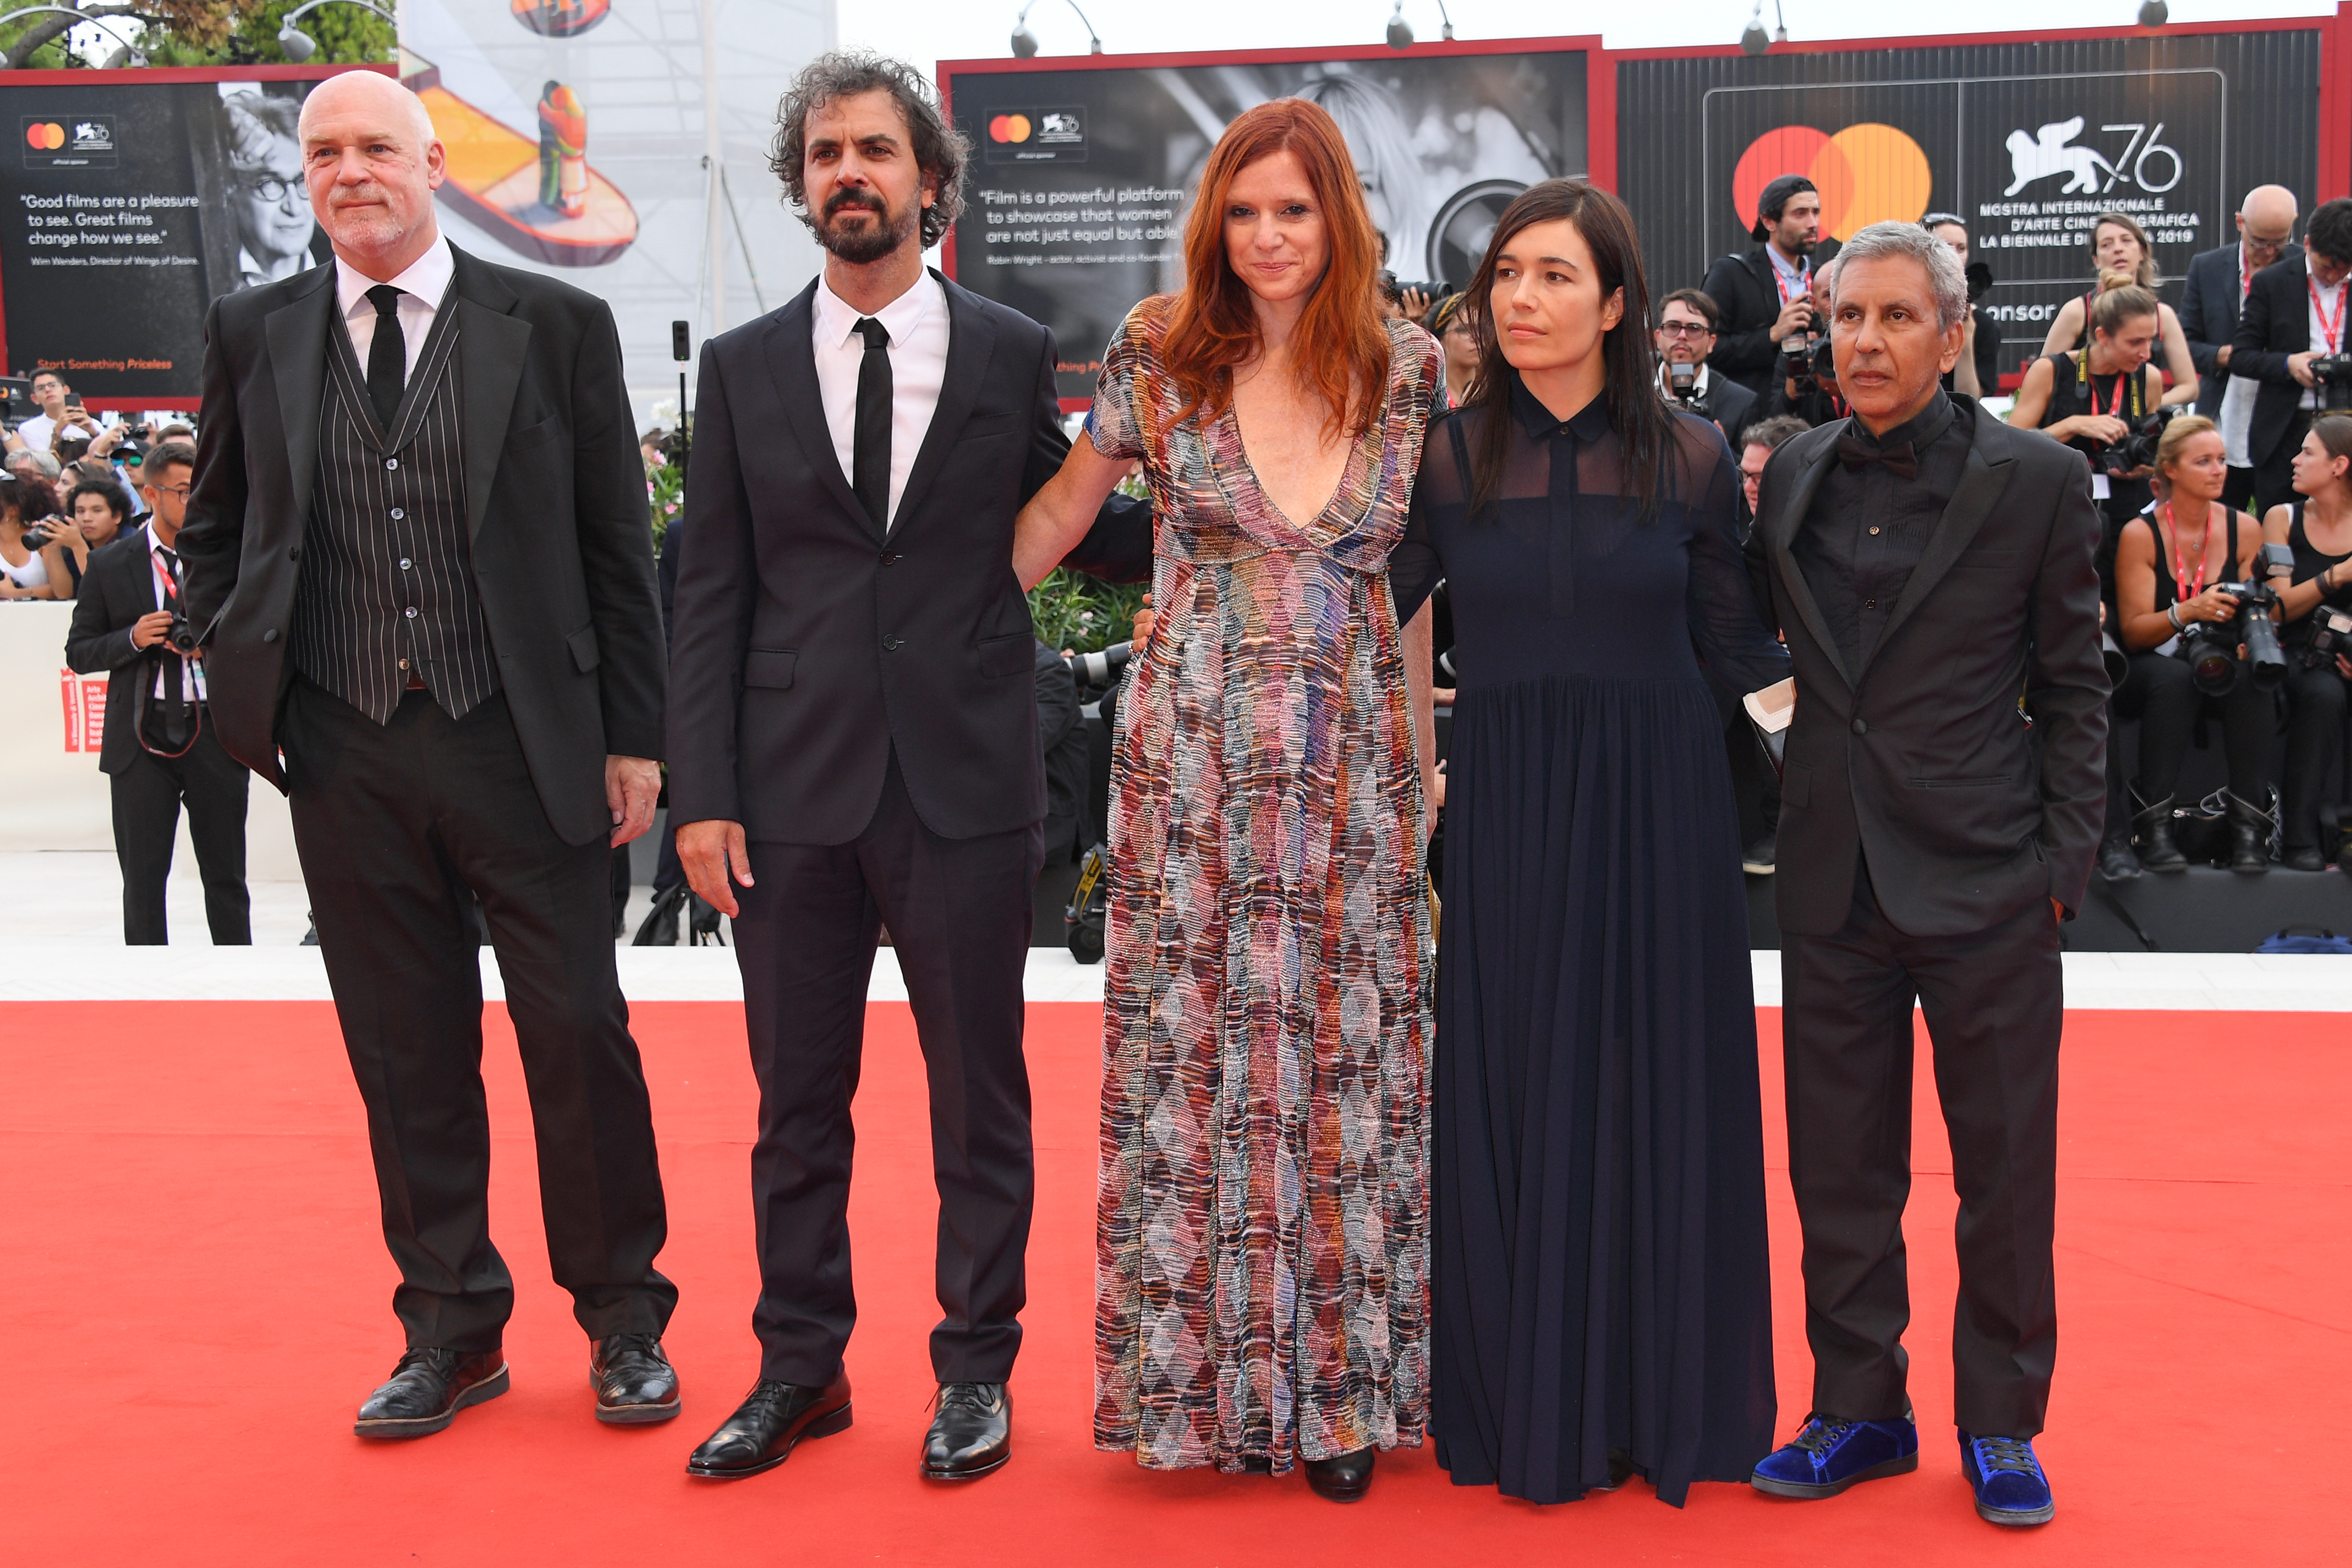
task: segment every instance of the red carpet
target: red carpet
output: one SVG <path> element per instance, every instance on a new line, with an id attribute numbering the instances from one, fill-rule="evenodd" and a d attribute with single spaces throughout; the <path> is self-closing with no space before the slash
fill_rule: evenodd
<path id="1" fill-rule="evenodd" d="M 767 1476 L 727 1487 L 688 1482 L 682 1460 L 754 1375 L 747 1164 L 753 1099 L 734 1006 L 660 1003 L 639 1007 L 674 1223 L 663 1265 L 684 1293 L 667 1343 L 686 1382 L 686 1415 L 668 1427 L 604 1430 L 591 1421 L 583 1342 L 545 1271 L 521 1086 L 509 1035 L 488 1052 L 499 1144 L 494 1226 L 519 1284 L 511 1393 L 420 1443 L 366 1447 L 349 1435 L 351 1411 L 398 1353 L 359 1105 L 324 1004 L 15 1005 L 0 1048 L 0 1194 L 5 1194 L 10 1421 L 0 1441 L 0 1554 L 12 1563 L 661 1563 L 688 1562 L 1267 1564 L 1573 1560 L 1709 1563 L 2322 1563 L 2347 1556 L 2352 1490 L 2341 1406 L 2352 1376 L 2352 1216 L 2345 1163 L 2352 1017 L 2084 1012 L 2070 1019 L 2065 1061 L 2060 1247 L 2062 1344 L 2051 1430 L 2041 1445 L 2061 1510 L 2042 1531 L 2000 1532 L 1973 1518 L 1948 1423 L 1952 1193 L 1924 1058 L 1911 1250 L 1916 1321 L 1909 1339 L 1924 1442 L 1922 1471 L 1819 1504 L 1770 1503 L 1735 1485 L 1701 1485 L 1679 1513 L 1643 1488 L 1548 1510 L 1453 1488 L 1423 1451 L 1384 1457 L 1371 1499 L 1344 1510 L 1311 1497 L 1301 1481 L 1149 1475 L 1087 1441 L 1097 1010 L 1066 1004 L 1032 1008 L 1041 1186 L 1013 1462 L 998 1477 L 957 1491 L 920 1484 L 914 1454 L 927 1419 L 931 1202 L 919 1064 L 905 1008 L 877 1005 L 858 1110 L 856 1425 Z M 1804 1409 L 1808 1381 L 1786 1182 L 1775 1173 L 1773 1233 L 1783 1433 Z M 1777 1105 L 1776 1016 L 1767 1014 L 1767 1108 Z"/>

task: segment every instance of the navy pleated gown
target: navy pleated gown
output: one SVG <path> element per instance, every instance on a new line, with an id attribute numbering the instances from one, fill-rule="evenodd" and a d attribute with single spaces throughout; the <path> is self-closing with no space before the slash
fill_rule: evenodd
<path id="1" fill-rule="evenodd" d="M 1483 413 L 1464 410 L 1431 426 L 1407 538 L 1390 562 L 1400 616 L 1409 616 L 1438 577 L 1450 585 L 1459 680 L 1449 757 L 1433 1084 L 1432 1434 L 1453 1480 L 1542 1502 L 1570 1500 L 1607 1481 L 1612 1449 L 1678 1506 L 1694 1479 L 1741 1480 L 1770 1447 L 1775 1419 L 1757 1047 L 1736 814 L 1718 715 L 1698 660 L 1733 689 L 1756 689 L 1786 675 L 1786 657 L 1758 617 L 1736 534 L 1737 473 L 1716 426 L 1676 414 L 1654 516 L 1643 521 L 1603 398 L 1561 424 L 1514 379 L 1514 426 L 1498 500 L 1472 517 L 1466 504 Z"/>

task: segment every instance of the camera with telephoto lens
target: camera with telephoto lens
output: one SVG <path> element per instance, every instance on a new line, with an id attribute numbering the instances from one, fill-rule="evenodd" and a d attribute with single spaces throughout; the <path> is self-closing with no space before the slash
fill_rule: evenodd
<path id="1" fill-rule="evenodd" d="M 2313 356 L 2308 367 L 2314 379 L 2319 409 L 2323 412 L 2352 412 L 2352 355 Z"/>
<path id="2" fill-rule="evenodd" d="M 1083 687 L 1099 687 L 1108 685 L 1113 677 L 1129 662 L 1133 651 L 1132 640 L 1111 645 L 1097 652 L 1080 653 L 1070 656 L 1068 662 L 1078 684 Z"/>
<path id="3" fill-rule="evenodd" d="M 2279 599 L 2271 579 L 2291 579 L 2294 568 L 2292 551 L 2285 544 L 2265 543 L 2260 554 L 2263 580 L 2252 583 L 2222 583 L 2214 586 L 2238 602 L 2236 613 L 2224 622 L 2192 622 L 2179 636 L 2178 656 L 2189 665 L 2194 686 L 2204 694 L 2221 697 L 2232 690 L 2242 675 L 2262 691 L 2275 691 L 2284 683 L 2288 667 L 2271 613 Z M 2237 656 L 2240 644 L 2246 649 L 2243 660 Z"/>
<path id="4" fill-rule="evenodd" d="M 2187 405 L 2162 405 L 2151 411 L 2137 421 L 2130 424 L 2126 436 L 2100 448 L 2096 454 L 2099 468 L 2112 476 L 2127 474 L 2154 465 L 2162 435 L 2172 419 L 2187 410 Z"/>
<path id="5" fill-rule="evenodd" d="M 1819 391 L 1823 382 L 1834 382 L 1836 374 L 1832 340 L 1827 334 L 1811 334 L 1806 340 L 1809 345 L 1801 352 L 1787 353 L 1782 370 L 1787 380 L 1792 383 L 1798 398 Z M 1792 344 L 1799 342 L 1799 334 L 1792 333 L 1786 342 Z"/>

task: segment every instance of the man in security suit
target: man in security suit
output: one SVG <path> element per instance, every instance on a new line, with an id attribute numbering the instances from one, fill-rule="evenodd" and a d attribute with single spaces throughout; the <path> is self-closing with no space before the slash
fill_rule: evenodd
<path id="1" fill-rule="evenodd" d="M 416 1436 L 509 1386 L 501 1344 L 513 1284 L 486 1227 L 488 1130 L 482 1081 L 477 901 L 497 953 L 529 1086 L 550 1261 L 588 1336 L 598 1419 L 633 1424 L 675 1416 L 677 1383 L 658 1344 L 677 1292 L 653 1266 L 667 1228 L 646 1084 L 617 984 L 606 889 L 611 848 L 648 827 L 656 785 L 665 678 L 645 489 L 610 310 L 571 286 L 484 263 L 450 247 L 433 217 L 445 157 L 422 101 L 385 76 L 353 71 L 315 88 L 299 123 L 310 201 L 336 253 L 331 264 L 218 300 L 207 322 L 199 465 L 183 534 L 191 622 L 205 628 L 211 711 L 228 752 L 286 791 L 325 963 L 367 1120 L 407 1352 L 357 1415 L 362 1436 Z"/>
<path id="2" fill-rule="evenodd" d="M 1852 415 L 1791 440 L 1769 458 L 1748 549 L 1761 596 L 1785 634 L 1798 689 L 1786 754 L 1776 894 L 1782 946 L 1784 1053 L 1791 1181 L 1802 1228 L 1808 1337 L 1816 1361 L 1811 1415 L 1796 1439 L 1759 1464 L 1752 1484 L 1771 1495 L 1814 1499 L 1919 1465 L 1901 1336 L 1909 1314 L 1901 1217 L 1908 1190 L 1914 1001 L 1925 1011 L 1954 1163 L 1959 1289 L 1954 1331 L 1954 1419 L 1979 1516 L 2005 1526 L 2046 1521 L 2054 1507 L 2031 1440 L 2043 1426 L 2056 1339 L 2053 1261 L 2058 1058 L 2063 1002 L 2057 924 L 2083 900 L 2102 823 L 2106 709 L 2094 554 L 2101 531 L 2078 453 L 2002 423 L 1937 382 L 1961 353 L 1967 287 L 1953 252 L 1917 224 L 1877 223 L 1849 239 L 1833 275 L 1831 341 Z"/>

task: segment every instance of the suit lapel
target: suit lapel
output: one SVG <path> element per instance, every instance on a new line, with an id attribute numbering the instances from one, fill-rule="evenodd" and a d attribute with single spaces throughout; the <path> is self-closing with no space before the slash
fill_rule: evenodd
<path id="1" fill-rule="evenodd" d="M 1973 441 L 1961 476 L 1897 602 L 1885 619 L 1878 640 L 1863 654 L 1865 670 L 1923 600 L 1936 587 L 1980 530 L 2008 484 L 2015 459 L 1987 460 L 1979 446 Z M 1980 408 L 1976 415 L 1979 422 L 1990 418 Z"/>
<path id="2" fill-rule="evenodd" d="M 971 295 L 942 279 L 941 283 L 949 313 L 950 338 L 940 397 L 901 495 L 889 532 L 895 534 L 937 474 L 971 415 L 992 353 L 994 328 Z"/>
<path id="3" fill-rule="evenodd" d="M 868 518 L 842 468 L 825 417 L 823 397 L 815 374 L 813 337 L 815 283 L 812 282 L 796 299 L 778 312 L 762 336 L 763 354 L 791 426 L 811 470 L 817 475 L 839 507 L 878 541 L 882 530 Z"/>
<path id="4" fill-rule="evenodd" d="M 293 511 L 298 528 L 306 523 L 318 453 L 319 416 L 324 391 L 329 331 L 336 320 L 335 268 L 331 265 L 316 269 L 313 281 L 287 304 L 265 317 L 265 335 L 278 405 Z"/>
<path id="5" fill-rule="evenodd" d="M 1801 622 L 1850 688 L 1855 684 L 1857 672 L 1847 669 L 1809 585 L 1792 553 L 1793 540 L 1832 463 L 1835 460 L 1834 438 L 1822 442 L 1820 451 L 1807 463 L 1771 522 L 1768 538 L 1770 551 Z"/>
<path id="6" fill-rule="evenodd" d="M 457 335 L 457 356 L 469 543 L 479 535 L 504 448 L 532 329 L 529 323 L 509 314 L 518 299 L 493 273 L 452 246 L 455 267 L 451 292 Z"/>

